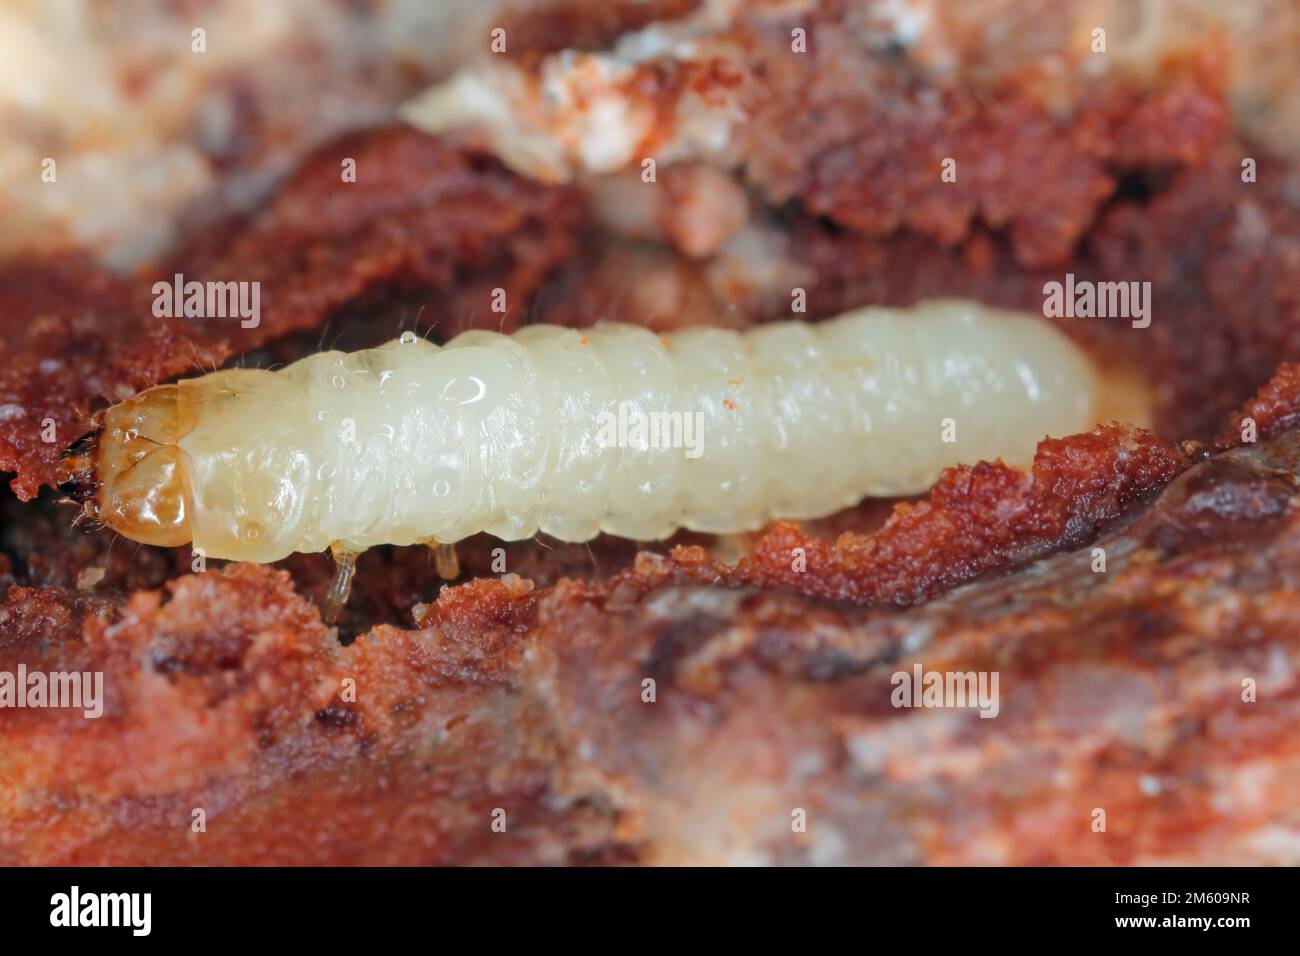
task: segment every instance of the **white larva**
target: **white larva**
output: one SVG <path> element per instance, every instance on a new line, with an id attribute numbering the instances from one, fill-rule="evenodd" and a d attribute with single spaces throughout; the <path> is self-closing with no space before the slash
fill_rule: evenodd
<path id="1" fill-rule="evenodd" d="M 69 475 L 90 467 L 98 519 L 130 538 L 169 546 L 191 541 L 209 557 L 267 562 L 329 547 L 352 554 L 378 544 L 451 543 L 482 530 L 511 541 L 543 532 L 565 541 L 584 541 L 601 532 L 642 540 L 665 538 L 679 528 L 724 534 L 756 529 L 773 519 L 824 516 L 868 496 L 921 492 L 950 464 L 999 457 L 1023 465 L 1043 436 L 1071 434 L 1092 424 L 1096 387 L 1091 364 L 1068 339 L 1040 318 L 947 299 L 904 310 L 868 307 L 822 323 L 781 322 L 744 332 L 692 327 L 665 338 L 635 326 L 607 325 L 584 330 L 532 325 L 510 336 L 475 330 L 440 347 L 410 334 L 381 347 L 349 354 L 324 351 L 275 372 L 237 368 L 154 388 L 107 411 L 96 449 L 71 460 Z M 625 421 L 699 422 L 695 448 L 669 447 L 630 430 L 627 447 L 608 441 L 620 408 Z"/>

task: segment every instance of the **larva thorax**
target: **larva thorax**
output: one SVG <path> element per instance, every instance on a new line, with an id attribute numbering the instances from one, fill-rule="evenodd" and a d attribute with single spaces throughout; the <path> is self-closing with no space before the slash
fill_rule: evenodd
<path id="1" fill-rule="evenodd" d="M 334 546 L 351 553 L 379 544 L 454 542 L 482 530 L 511 541 L 541 532 L 579 542 L 603 532 L 644 540 L 666 537 L 680 527 L 720 533 L 754 529 L 777 517 L 810 518 L 839 510 L 867 495 L 898 495 L 923 491 L 948 464 L 998 457 L 1024 464 L 1043 435 L 1069 433 L 1091 425 L 1094 385 L 1090 364 L 1066 338 L 1039 319 L 956 302 L 934 302 L 912 310 L 867 309 L 818 324 L 778 322 L 745 332 L 693 327 L 664 338 L 636 326 L 611 325 L 582 330 L 532 325 L 510 336 L 470 331 L 440 347 L 410 334 L 373 350 L 316 354 L 278 371 L 231 369 L 149 390 L 107 411 L 93 461 L 100 520 L 128 537 L 153 544 L 193 543 L 211 557 L 266 561 Z M 606 425 L 629 418 L 674 423 L 674 442 L 649 441 L 642 432 L 609 440 Z M 682 423 L 698 424 L 688 448 Z"/>

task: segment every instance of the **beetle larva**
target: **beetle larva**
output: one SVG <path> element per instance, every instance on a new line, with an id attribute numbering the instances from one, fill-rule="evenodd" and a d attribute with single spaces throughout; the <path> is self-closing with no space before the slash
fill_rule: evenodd
<path id="1" fill-rule="evenodd" d="M 637 539 L 660 539 L 681 528 L 721 534 L 754 529 L 776 518 L 810 518 L 835 512 L 867 496 L 922 492 L 945 466 L 985 458 L 1025 464 L 1044 434 L 1067 435 L 1091 425 L 1096 388 L 1091 364 L 1066 337 L 1040 318 L 947 299 L 907 309 L 865 308 L 822 323 L 780 322 L 740 332 L 704 327 L 679 330 L 669 339 L 635 326 L 607 325 L 584 330 L 531 325 L 510 336 L 472 330 L 439 347 L 409 333 L 377 349 L 314 354 L 276 372 L 236 368 L 152 388 L 103 412 L 99 434 L 64 463 L 71 494 L 105 525 L 136 541 L 173 547 L 190 541 L 210 557 L 264 562 L 329 547 L 346 558 L 376 544 L 451 543 L 482 530 L 511 541 L 544 532 L 565 541 L 584 541 L 601 532 Z"/>

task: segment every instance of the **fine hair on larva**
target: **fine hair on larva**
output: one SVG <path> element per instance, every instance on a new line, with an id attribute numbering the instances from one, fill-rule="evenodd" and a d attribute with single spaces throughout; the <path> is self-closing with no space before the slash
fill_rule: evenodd
<path id="1" fill-rule="evenodd" d="M 1097 386 L 1091 363 L 1069 339 L 1039 317 L 953 300 L 934 300 L 907 309 L 863 308 L 820 323 L 778 322 L 741 332 L 700 326 L 661 336 L 637 326 L 610 324 L 581 330 L 534 324 L 509 335 L 470 330 L 439 346 L 410 333 L 375 349 L 314 354 L 278 370 L 230 369 L 153 387 L 104 411 L 95 440 L 80 443 L 65 461 L 65 490 L 104 524 L 132 540 L 171 547 L 191 542 L 208 557 L 264 562 L 331 547 L 350 573 L 352 556 L 374 545 L 451 544 L 480 531 L 514 541 L 542 533 L 576 543 L 604 533 L 640 540 L 662 539 L 680 528 L 716 533 L 751 531 L 779 518 L 808 519 L 834 513 L 865 497 L 907 495 L 928 489 L 944 467 L 985 458 L 1026 465 L 1043 436 L 1072 434 L 1093 424 Z"/>

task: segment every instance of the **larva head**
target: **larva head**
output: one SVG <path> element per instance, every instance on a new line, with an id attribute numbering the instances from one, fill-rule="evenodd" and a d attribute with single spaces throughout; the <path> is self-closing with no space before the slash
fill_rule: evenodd
<path id="1" fill-rule="evenodd" d="M 181 420 L 178 385 L 165 385 L 154 387 L 105 411 L 99 431 L 71 448 L 63 462 L 61 491 L 83 504 L 85 513 L 130 539 L 150 545 L 179 546 L 192 540 L 183 454 L 177 443 L 187 429 Z"/>

